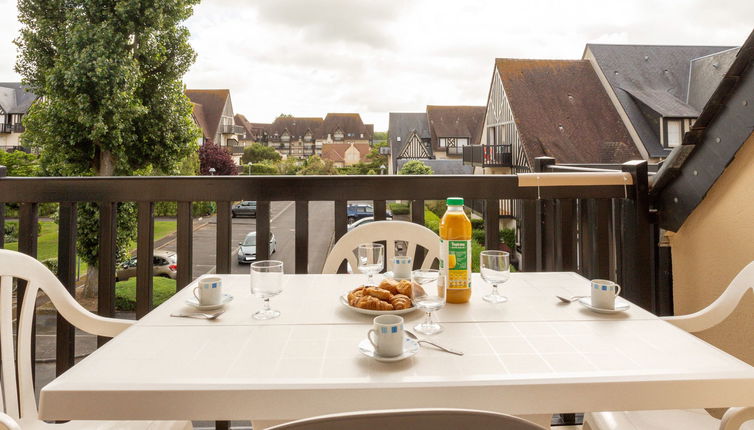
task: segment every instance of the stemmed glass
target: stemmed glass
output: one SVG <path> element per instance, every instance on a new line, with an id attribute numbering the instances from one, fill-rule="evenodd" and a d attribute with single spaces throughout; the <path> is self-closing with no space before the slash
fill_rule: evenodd
<path id="1" fill-rule="evenodd" d="M 282 292 L 283 262 L 274 260 L 263 260 L 251 264 L 251 293 L 264 299 L 264 308 L 256 312 L 252 315 L 254 319 L 265 320 L 276 318 L 280 315 L 279 311 L 271 309 L 269 302 L 270 298 L 275 296 Z"/>
<path id="2" fill-rule="evenodd" d="M 440 332 L 444 329 L 441 325 L 433 321 L 432 312 L 436 311 L 442 308 L 446 301 L 445 287 L 439 282 L 440 272 L 435 269 L 420 269 L 412 272 L 412 301 L 415 307 L 425 312 L 426 314 L 424 321 L 414 327 L 417 332 L 427 335 L 432 335 Z"/>
<path id="3" fill-rule="evenodd" d="M 506 302 L 508 298 L 498 293 L 498 285 L 507 281 L 510 275 L 510 264 L 508 252 L 492 250 L 485 250 L 480 253 L 480 267 L 481 275 L 484 280 L 492 285 L 492 289 L 491 293 L 483 297 L 485 301 L 496 304 Z"/>
<path id="4" fill-rule="evenodd" d="M 384 266 L 384 244 L 366 243 L 364 244 L 360 244 L 358 248 L 358 269 L 363 273 L 368 274 L 368 280 L 366 285 L 371 286 L 375 286 L 373 275 L 380 272 Z"/>

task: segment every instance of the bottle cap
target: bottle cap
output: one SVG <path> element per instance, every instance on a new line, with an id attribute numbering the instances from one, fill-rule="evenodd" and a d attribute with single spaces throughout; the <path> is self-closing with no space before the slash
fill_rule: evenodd
<path id="1" fill-rule="evenodd" d="M 464 199 L 461 197 L 448 197 L 446 201 L 447 205 L 454 206 L 463 206 L 464 204 Z"/>

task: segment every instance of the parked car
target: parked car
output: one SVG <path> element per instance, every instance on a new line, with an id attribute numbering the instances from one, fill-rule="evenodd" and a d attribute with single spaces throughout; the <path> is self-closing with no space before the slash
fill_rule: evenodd
<path id="1" fill-rule="evenodd" d="M 247 234 L 243 242 L 238 243 L 240 246 L 237 255 L 238 263 L 250 263 L 256 260 L 256 232 L 252 232 Z M 276 252 L 276 239 L 274 233 L 271 233 L 269 245 L 270 255 Z"/>
<path id="2" fill-rule="evenodd" d="M 363 218 L 348 225 L 348 231 L 349 231 L 362 225 L 370 223 L 375 221 L 374 217 L 366 217 L 368 218 Z M 392 220 L 392 216 L 388 216 L 387 215 L 386 220 Z"/>
<path id="3" fill-rule="evenodd" d="M 256 217 L 256 201 L 241 201 L 240 203 L 233 205 L 231 212 L 233 218 L 240 216 L 245 216 Z"/>
<path id="4" fill-rule="evenodd" d="M 347 207 L 347 213 L 348 223 L 350 224 L 361 219 L 374 216 L 374 210 L 372 205 L 368 204 L 349 204 Z M 386 213 L 386 217 L 392 217 L 392 212 L 387 208 Z"/>
<path id="5" fill-rule="evenodd" d="M 154 252 L 153 259 L 153 276 L 158 276 L 176 279 L 177 275 L 177 256 L 175 252 L 158 250 Z M 128 280 L 132 277 L 136 276 L 136 269 L 137 261 L 136 257 L 132 257 L 121 264 L 116 272 L 116 282 Z"/>

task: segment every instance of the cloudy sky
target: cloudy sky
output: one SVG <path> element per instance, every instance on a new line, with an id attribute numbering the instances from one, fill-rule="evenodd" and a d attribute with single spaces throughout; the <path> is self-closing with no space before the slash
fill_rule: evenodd
<path id="1" fill-rule="evenodd" d="M 184 79 L 189 88 L 230 88 L 235 111 L 255 122 L 271 122 L 280 112 L 303 116 L 323 116 L 328 112 L 360 112 L 365 121 L 374 123 L 376 130 L 386 130 L 389 111 L 423 111 L 426 104 L 454 104 L 485 105 L 494 57 L 579 59 L 586 42 L 618 43 L 740 45 L 754 28 L 754 0 L 574 0 L 568 1 L 438 0 L 204 0 L 187 23 L 199 58 Z M 0 81 L 20 80 L 13 70 L 15 47 L 11 42 L 20 27 L 16 19 L 15 0 L 0 0 Z"/>

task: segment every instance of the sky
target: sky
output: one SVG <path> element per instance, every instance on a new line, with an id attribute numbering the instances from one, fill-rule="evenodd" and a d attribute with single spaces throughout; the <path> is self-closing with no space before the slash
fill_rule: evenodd
<path id="1" fill-rule="evenodd" d="M 748 0 L 529 0 L 523 1 L 483 0 L 203 0 L 186 24 L 191 32 L 191 43 L 199 57 L 184 79 L 188 88 L 230 88 L 234 110 L 254 122 L 271 122 L 279 113 L 322 117 L 329 112 L 357 112 L 378 131 L 387 131 L 388 112 L 422 112 L 427 105 L 486 105 L 495 57 L 569 59 L 580 59 L 586 43 L 740 45 L 754 28 L 754 1 Z M 21 26 L 16 19 L 16 0 L 0 0 L 0 82 L 21 80 L 14 70 L 16 50 L 12 42 Z"/>

